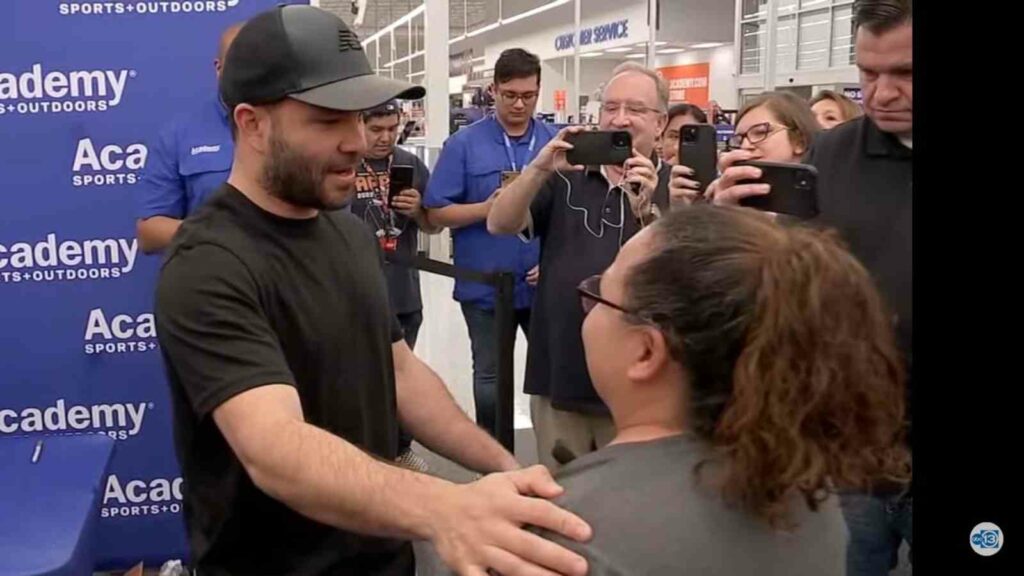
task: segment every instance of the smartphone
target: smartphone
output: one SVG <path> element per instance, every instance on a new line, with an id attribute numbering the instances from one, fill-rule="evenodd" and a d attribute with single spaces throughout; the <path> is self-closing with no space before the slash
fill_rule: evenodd
<path id="1" fill-rule="evenodd" d="M 519 176 L 520 172 L 516 171 L 502 171 L 501 176 L 501 187 L 504 188 L 510 184 Z"/>
<path id="2" fill-rule="evenodd" d="M 414 167 L 407 165 L 393 165 L 390 171 L 390 175 L 388 195 L 388 205 L 391 206 L 396 195 L 403 190 L 413 187 Z"/>
<path id="3" fill-rule="evenodd" d="M 747 197 L 740 201 L 740 205 L 754 208 L 765 211 L 794 216 L 803 219 L 815 218 L 819 213 L 817 193 L 817 170 L 814 166 L 792 163 L 782 163 L 763 161 L 736 162 L 736 165 L 754 166 L 762 170 L 761 179 L 741 181 L 740 184 L 769 184 L 772 190 L 767 195 Z"/>
<path id="4" fill-rule="evenodd" d="M 575 147 L 567 152 L 566 157 L 569 164 L 586 166 L 605 165 L 620 165 L 633 155 L 632 150 L 632 139 L 630 133 L 625 131 L 586 131 L 567 135 L 565 139 Z"/>
<path id="5" fill-rule="evenodd" d="M 685 125 L 681 127 L 680 134 L 678 157 L 678 163 L 695 171 L 695 175 L 692 179 L 700 183 L 699 190 L 702 194 L 717 177 L 717 134 L 714 126 L 703 124 L 697 125 Z"/>

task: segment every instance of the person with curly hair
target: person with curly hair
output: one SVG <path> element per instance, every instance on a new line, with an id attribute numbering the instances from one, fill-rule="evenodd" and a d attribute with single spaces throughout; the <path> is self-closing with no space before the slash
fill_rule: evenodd
<path id="1" fill-rule="evenodd" d="M 559 503 L 591 523 L 595 537 L 586 544 L 566 543 L 589 559 L 591 574 L 845 575 L 848 534 L 836 494 L 843 489 L 862 489 L 883 482 L 899 485 L 910 481 L 909 453 L 903 442 L 904 376 L 891 318 L 869 274 L 831 232 L 801 226 L 785 227 L 751 209 L 697 205 L 667 214 L 628 242 L 605 273 L 583 282 L 578 289 L 586 316 L 582 330 L 589 373 L 613 417 L 618 435 L 608 447 L 571 461 L 556 477 L 566 490 Z"/>

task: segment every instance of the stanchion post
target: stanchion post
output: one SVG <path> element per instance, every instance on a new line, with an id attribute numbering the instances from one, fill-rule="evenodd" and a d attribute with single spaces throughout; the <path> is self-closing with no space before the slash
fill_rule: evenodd
<path id="1" fill-rule="evenodd" d="M 498 441 L 508 450 L 514 454 L 514 351 L 516 332 L 514 301 L 515 280 L 513 274 L 506 272 L 497 274 L 496 316 L 498 356 L 497 361 L 497 390 L 495 424 Z"/>

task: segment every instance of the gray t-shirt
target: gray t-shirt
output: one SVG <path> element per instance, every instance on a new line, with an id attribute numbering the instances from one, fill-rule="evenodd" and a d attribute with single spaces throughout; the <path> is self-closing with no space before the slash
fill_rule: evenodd
<path id="1" fill-rule="evenodd" d="M 590 575 L 625 575 L 678 576 L 683 575 L 720 576 L 756 575 L 761 576 L 843 576 L 846 564 L 847 530 L 837 501 L 833 496 L 820 505 L 817 512 L 810 511 L 801 497 L 793 500 L 793 518 L 798 523 L 792 534 L 774 530 L 766 522 L 725 503 L 717 492 L 696 483 L 693 469 L 707 453 L 705 446 L 689 434 L 648 442 L 612 445 L 573 461 L 555 477 L 567 492 L 556 502 L 586 520 L 594 530 L 594 538 L 586 544 L 573 543 L 547 533 L 543 535 L 584 555 L 590 563 Z"/>

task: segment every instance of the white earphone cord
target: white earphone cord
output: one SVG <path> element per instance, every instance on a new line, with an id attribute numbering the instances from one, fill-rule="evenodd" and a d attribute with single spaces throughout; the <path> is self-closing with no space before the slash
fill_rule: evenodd
<path id="1" fill-rule="evenodd" d="M 582 207 L 573 206 L 571 202 L 572 186 L 568 178 L 556 169 L 555 172 L 565 183 L 567 188 L 566 197 L 566 206 L 572 210 L 583 213 L 585 229 L 594 237 L 598 239 L 603 239 L 605 232 L 605 225 L 619 229 L 619 246 L 623 246 L 625 214 L 625 192 L 620 189 L 620 219 L 618 225 L 608 221 L 602 216 L 600 222 L 600 233 L 595 233 L 589 225 L 589 209 Z M 606 193 L 605 199 L 602 205 L 606 204 L 612 189 L 610 188 Z"/>

